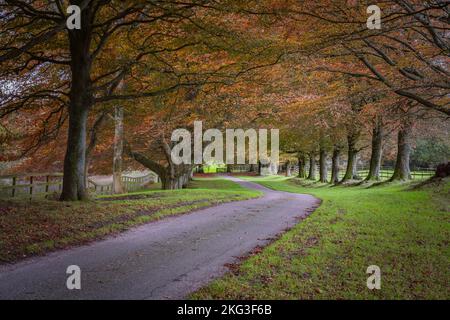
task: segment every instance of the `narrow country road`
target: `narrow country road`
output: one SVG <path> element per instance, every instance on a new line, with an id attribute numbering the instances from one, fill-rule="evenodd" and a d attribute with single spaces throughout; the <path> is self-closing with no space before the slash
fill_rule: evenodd
<path id="1" fill-rule="evenodd" d="M 0 267 L 0 299 L 180 299 L 227 271 L 225 264 L 235 262 L 238 257 L 248 254 L 253 248 L 266 244 L 272 237 L 296 224 L 299 218 L 309 214 L 320 202 L 312 196 L 286 193 L 267 189 L 255 183 L 247 182 L 234 178 L 229 178 L 246 187 L 263 191 L 264 197 L 245 201 L 234 202 L 196 211 L 192 213 L 168 218 L 138 227 L 114 237 L 88 245 L 57 252 L 15 264 Z M 66 286 L 67 275 L 66 270 L 69 265 L 78 265 L 81 269 L 81 290 L 68 290 Z"/>

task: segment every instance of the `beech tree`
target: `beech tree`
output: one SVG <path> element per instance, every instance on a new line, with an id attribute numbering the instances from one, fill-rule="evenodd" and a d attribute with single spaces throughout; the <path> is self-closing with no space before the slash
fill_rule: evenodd
<path id="1" fill-rule="evenodd" d="M 406 179 L 409 175 L 409 152 L 413 143 L 410 129 L 420 117 L 417 113 L 429 115 L 441 114 L 448 119 L 449 76 L 448 71 L 448 5 L 443 1 L 389 0 L 382 3 L 382 30 L 368 30 L 366 23 L 368 2 L 328 1 L 319 3 L 311 1 L 218 1 L 196 0 L 184 2 L 160 1 L 119 1 L 87 0 L 55 2 L 7 0 L 0 2 L 0 121 L 8 137 L 5 141 L 14 136 L 18 144 L 8 150 L 14 159 L 38 151 L 41 156 L 40 167 L 59 168 L 61 159 L 52 156 L 65 153 L 62 200 L 85 199 L 88 170 L 99 168 L 99 153 L 103 153 L 102 165 L 107 161 L 112 169 L 117 192 L 122 191 L 119 184 L 121 168 L 141 164 L 159 173 L 165 188 L 177 188 L 187 183 L 182 178 L 191 168 L 173 165 L 168 158 L 169 138 L 172 129 L 190 126 L 194 120 L 208 121 L 208 126 L 217 128 L 266 126 L 282 128 L 282 149 L 291 154 L 297 154 L 300 176 L 315 180 L 317 163 L 321 182 L 327 182 L 329 158 L 331 161 L 331 183 L 338 183 L 341 160 L 348 159 L 343 182 L 356 178 L 356 158 L 363 148 L 371 147 L 367 181 L 378 180 L 383 156 L 383 140 L 391 130 L 398 133 L 397 165 L 393 179 Z M 66 8 L 70 4 L 81 7 L 81 29 L 68 29 Z M 125 137 L 125 155 L 122 159 L 121 137 Z M 24 123 L 23 128 L 13 128 L 12 122 Z M 158 106 L 158 98 L 168 102 Z M 309 160 L 309 174 L 304 171 Z M 404 108 L 411 103 L 415 108 Z"/>
<path id="2" fill-rule="evenodd" d="M 122 31 L 133 33 L 137 28 L 164 22 L 174 26 L 191 14 L 195 3 L 180 4 L 165 2 L 154 3 L 150 2 L 132 3 L 134 2 L 73 0 L 68 3 L 57 1 L 45 5 L 40 1 L 5 1 L 0 7 L 3 17 L 1 27 L 2 33 L 0 63 L 2 63 L 2 75 L 7 77 L 15 71 L 31 75 L 47 68 L 46 77 L 57 81 L 45 84 L 45 89 L 36 85 L 28 87 L 22 91 L 17 90 L 2 101 L 2 115 L 19 109 L 27 103 L 43 103 L 47 100 L 60 101 L 63 106 L 68 108 L 68 133 L 67 148 L 64 163 L 64 178 L 61 200 L 80 200 L 86 198 L 85 173 L 87 123 L 89 112 L 96 103 L 156 95 L 181 85 L 180 81 L 169 83 L 159 88 L 135 91 L 126 95 L 102 95 L 102 89 L 116 84 L 139 63 L 145 64 L 145 57 L 165 49 L 155 46 L 151 49 L 143 43 L 144 47 L 133 48 L 124 62 L 107 64 L 98 62 L 111 58 L 112 49 L 110 39 L 119 41 L 125 37 L 118 38 Z M 80 6 L 81 12 L 81 29 L 65 29 L 67 17 L 65 8 L 67 4 Z M 171 50 L 168 45 L 165 50 Z"/>
<path id="3" fill-rule="evenodd" d="M 226 31 L 221 25 L 226 11 L 222 9 L 220 2 L 203 0 L 183 2 L 161 1 L 119 1 L 85 0 L 57 1 L 51 2 L 6 0 L 0 4 L 1 18 L 0 54 L 1 76 L 14 86 L 0 101 L 0 118 L 25 108 L 32 109 L 48 108 L 48 119 L 43 121 L 41 133 L 33 147 L 37 148 L 46 140 L 43 136 L 50 137 L 50 132 L 56 132 L 67 119 L 68 129 L 64 166 L 64 178 L 61 200 L 81 200 L 86 198 L 86 153 L 87 125 L 90 113 L 98 105 L 117 103 L 162 95 L 182 87 L 190 87 L 207 83 L 223 83 L 242 73 L 245 68 L 255 68 L 250 64 L 238 66 L 235 59 L 228 59 L 212 68 L 194 69 L 189 63 L 179 64 L 175 55 L 197 48 L 204 52 L 206 47 L 211 52 L 223 52 L 221 44 L 226 36 L 230 41 L 227 45 L 237 52 L 241 51 L 239 34 L 231 30 Z M 80 29 L 66 29 L 67 5 L 77 5 L 81 10 Z M 113 89 L 124 80 L 127 84 L 126 92 L 117 92 Z M 247 46 L 245 53 L 247 58 L 252 53 Z M 56 128 L 48 129 L 49 122 Z M 227 2 L 229 11 L 234 7 Z M 54 117 L 59 117 L 58 121 L 53 121 Z M 227 70 L 227 61 L 231 66 Z"/>

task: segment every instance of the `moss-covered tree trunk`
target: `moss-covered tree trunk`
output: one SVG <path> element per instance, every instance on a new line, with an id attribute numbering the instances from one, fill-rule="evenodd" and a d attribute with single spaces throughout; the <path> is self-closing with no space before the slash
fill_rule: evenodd
<path id="1" fill-rule="evenodd" d="M 286 177 L 291 177 L 292 173 L 291 175 L 291 166 L 290 161 L 287 161 L 286 164 L 286 171 L 285 173 Z"/>
<path id="2" fill-rule="evenodd" d="M 356 144 L 357 140 L 356 136 L 352 134 L 348 134 L 350 135 L 347 135 L 347 146 L 348 144 L 347 162 L 346 171 L 344 176 L 341 182 L 345 182 L 351 180 L 355 178 L 356 160 L 356 158 L 358 151 L 356 148 Z"/>
<path id="3" fill-rule="evenodd" d="M 178 180 L 174 178 L 176 177 L 171 177 L 170 174 L 164 174 L 160 176 L 163 190 L 171 190 L 178 189 Z"/>
<path id="4" fill-rule="evenodd" d="M 315 152 L 310 152 L 309 155 L 309 173 L 307 179 L 310 180 L 316 180 L 316 156 Z"/>
<path id="5" fill-rule="evenodd" d="M 298 156 L 298 164 L 299 168 L 298 177 L 303 179 L 306 178 L 306 172 L 305 168 L 306 162 L 306 157 L 303 153 Z"/>
<path id="6" fill-rule="evenodd" d="M 68 109 L 69 119 L 69 123 L 67 143 L 67 149 L 64 161 L 64 172 L 62 192 L 60 198 L 63 201 L 74 201 L 87 199 L 85 171 L 87 124 L 88 114 L 94 102 L 91 74 L 92 66 L 92 60 L 90 51 L 92 36 L 92 17 L 93 13 L 91 5 L 82 12 L 81 20 L 82 25 L 80 30 L 68 30 L 71 58 L 70 68 L 71 72 L 71 85 L 69 95 L 70 100 Z"/>
<path id="7" fill-rule="evenodd" d="M 410 127 L 406 126 L 400 129 L 398 133 L 397 152 L 397 156 L 395 168 L 393 175 L 389 181 L 398 181 L 396 180 L 405 181 L 411 179 L 410 166 L 409 162 L 410 160 L 410 155 L 411 147 L 410 145 L 411 131 Z"/>
<path id="8" fill-rule="evenodd" d="M 372 131 L 371 157 L 370 161 L 370 165 L 368 175 L 365 180 L 367 181 L 374 180 L 380 180 L 380 174 L 382 154 L 383 130 L 383 125 L 381 119 L 378 118 Z"/>
<path id="9" fill-rule="evenodd" d="M 332 168 L 331 181 L 329 181 L 333 184 L 337 184 L 339 181 L 339 166 L 340 156 L 341 150 L 339 146 L 335 146 L 333 150 L 332 159 Z"/>
<path id="10" fill-rule="evenodd" d="M 327 177 L 328 173 L 327 166 L 327 153 L 325 149 L 323 148 L 322 147 L 320 151 L 319 162 L 319 178 L 320 182 L 325 183 L 329 182 L 328 181 Z"/>

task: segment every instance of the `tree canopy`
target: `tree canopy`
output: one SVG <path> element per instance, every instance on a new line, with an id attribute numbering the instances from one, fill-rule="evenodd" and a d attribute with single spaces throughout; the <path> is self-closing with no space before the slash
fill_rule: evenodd
<path id="1" fill-rule="evenodd" d="M 147 163 L 156 171 L 172 167 L 165 151 L 171 131 L 181 127 L 190 128 L 194 120 L 204 120 L 206 128 L 255 127 L 274 127 L 282 129 L 282 150 L 314 159 L 318 154 L 324 162 L 329 153 L 336 156 L 334 169 L 338 170 L 339 156 L 345 149 L 348 161 L 345 179 L 352 179 L 357 155 L 371 149 L 374 178 L 380 165 L 383 146 L 396 139 L 391 133 L 399 131 L 398 139 L 407 141 L 424 132 L 431 126 L 445 128 L 449 114 L 449 6 L 447 1 L 386 0 L 379 3 L 382 12 L 381 29 L 368 29 L 367 24 L 369 1 L 241 1 L 225 0 L 157 1 L 73 0 L 69 1 L 5 0 L 0 2 L 0 134 L 1 160 L 24 159 L 21 167 L 38 169 L 53 168 L 65 171 L 61 200 L 78 200 L 86 198 L 86 175 L 89 168 L 95 171 L 110 167 L 114 142 L 114 111 L 118 106 L 124 110 L 124 135 L 127 167 Z M 68 5 L 78 5 L 81 10 L 81 29 L 67 29 Z M 406 148 L 405 153 L 397 162 L 410 157 Z M 428 120 L 427 128 L 420 124 Z"/>

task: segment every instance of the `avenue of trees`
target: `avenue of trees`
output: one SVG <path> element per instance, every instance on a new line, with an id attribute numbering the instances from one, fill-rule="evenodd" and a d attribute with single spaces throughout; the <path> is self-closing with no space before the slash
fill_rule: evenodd
<path id="1" fill-rule="evenodd" d="M 334 183 L 344 183 L 356 178 L 356 159 L 363 152 L 370 152 L 368 181 L 378 180 L 383 156 L 395 150 L 395 170 L 391 180 L 410 180 L 410 156 L 416 139 L 422 150 L 427 149 L 419 142 L 441 135 L 444 142 L 448 129 L 450 81 L 449 72 L 449 1 L 432 0 L 428 1 L 405 0 L 379 1 L 382 12 L 382 28 L 373 30 L 366 28 L 368 1 L 283 1 L 279 0 L 247 1 L 220 0 L 160 1 L 73 0 L 69 1 L 0 0 L 0 162 L 21 159 L 20 170 L 64 170 L 62 200 L 70 201 L 87 199 L 86 183 L 89 172 L 113 172 L 115 193 L 123 192 L 119 177 L 123 168 L 142 166 L 158 173 L 166 190 L 184 187 L 191 176 L 192 166 L 172 164 L 170 157 L 170 133 L 177 128 L 190 128 L 195 120 L 202 120 L 207 128 L 281 128 L 283 150 L 297 155 L 301 177 Z M 81 9 L 81 29 L 66 29 L 68 5 L 78 5 Z M 347 159 L 344 178 L 339 180 L 340 159 Z M 331 181 L 328 181 L 327 162 L 331 159 Z M 389 151 L 385 143 L 394 144 Z M 310 171 L 304 172 L 308 160 Z"/>

